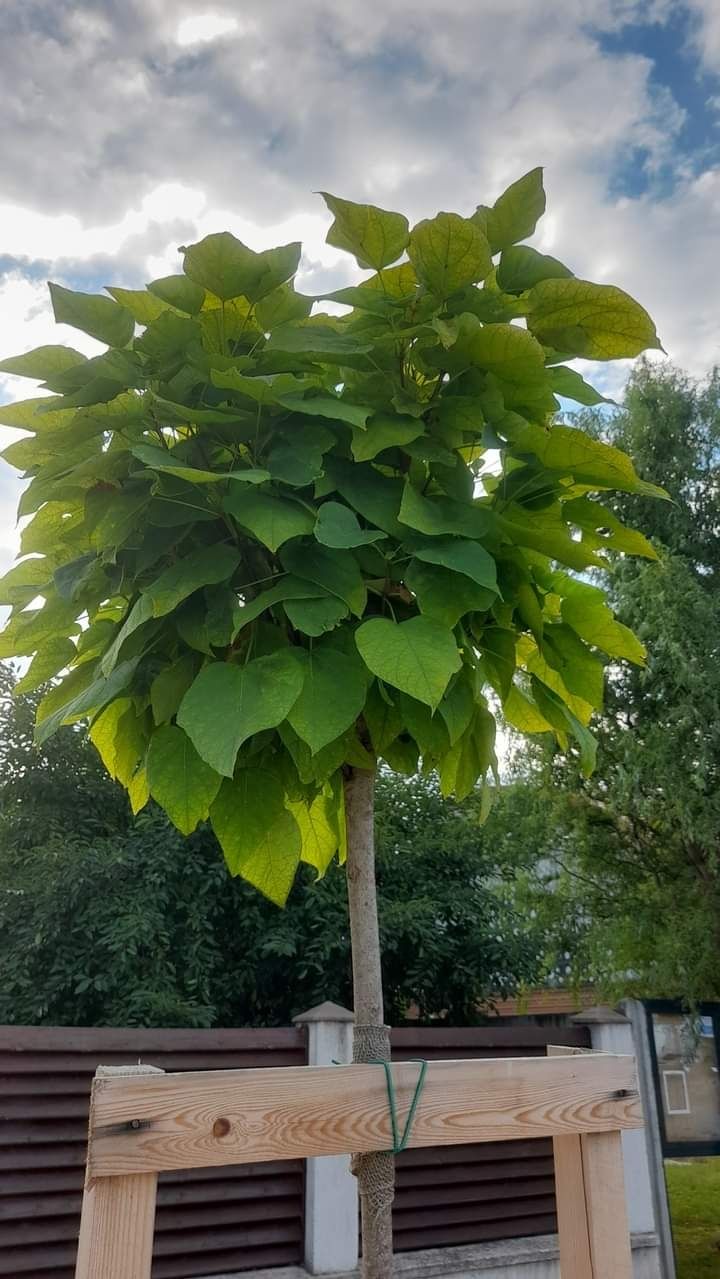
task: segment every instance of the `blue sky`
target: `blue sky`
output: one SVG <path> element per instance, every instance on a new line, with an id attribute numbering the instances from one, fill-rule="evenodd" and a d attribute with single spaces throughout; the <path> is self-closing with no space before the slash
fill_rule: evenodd
<path id="1" fill-rule="evenodd" d="M 549 206 L 534 243 L 561 257 L 581 276 L 621 285 L 648 306 L 670 357 L 700 376 L 718 360 L 720 271 L 720 0 L 444 0 L 216 0 L 84 0 L 4 0 L 0 8 L 0 63 L 6 108 L 0 147 L 0 351 L 6 355 L 59 339 L 91 352 L 92 341 L 52 323 L 45 284 L 48 277 L 85 290 L 117 282 L 130 286 L 179 268 L 178 245 L 226 227 L 257 248 L 299 237 L 305 244 L 299 286 L 309 292 L 350 281 L 351 262 L 323 244 L 328 220 L 318 189 L 404 211 L 414 220 L 445 208 L 468 214 L 533 165 L 544 164 Z M 0 567 L 12 556 L 18 478 L 0 462 Z M 0 376 L 0 402 L 33 393 L 31 383 Z M 619 391 L 629 368 L 623 363 L 600 376 L 604 390 Z"/>

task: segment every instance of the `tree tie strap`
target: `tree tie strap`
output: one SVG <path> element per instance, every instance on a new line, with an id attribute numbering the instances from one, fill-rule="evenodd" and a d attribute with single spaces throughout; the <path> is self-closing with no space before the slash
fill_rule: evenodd
<path id="1" fill-rule="evenodd" d="M 417 1064 L 420 1068 L 412 1100 L 401 1137 L 399 1131 L 397 1113 L 396 1094 L 392 1070 L 392 1063 L 382 1059 L 374 1059 L 367 1064 L 376 1064 L 383 1067 L 385 1074 L 391 1122 L 392 1140 L 392 1147 L 390 1153 L 397 1155 L 403 1152 L 408 1145 L 417 1108 L 423 1091 L 428 1064 L 427 1060 L 419 1059 L 413 1059 L 412 1064 Z"/>

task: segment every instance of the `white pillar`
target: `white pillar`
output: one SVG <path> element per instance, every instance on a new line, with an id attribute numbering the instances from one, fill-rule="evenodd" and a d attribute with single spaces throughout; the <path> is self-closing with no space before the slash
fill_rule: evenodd
<path id="1" fill-rule="evenodd" d="M 305 1235 L 305 1267 L 310 1274 L 321 1274 L 356 1270 L 358 1263 L 358 1196 L 356 1179 L 350 1171 L 350 1155 L 307 1158 L 306 1165 Z M 332 1002 L 326 1002 L 294 1018 L 295 1024 L 308 1026 L 308 1065 L 327 1065 L 351 1062 L 354 1017 L 352 1012 Z"/>
<path id="2" fill-rule="evenodd" d="M 622 1138 L 628 1217 L 631 1234 L 657 1231 L 645 1134 L 643 1128 L 622 1132 Z M 621 1013 L 607 1006 L 597 1006 L 576 1015 L 570 1020 L 575 1024 L 587 1026 L 590 1032 L 592 1048 L 597 1051 L 636 1056 L 631 1021 Z"/>

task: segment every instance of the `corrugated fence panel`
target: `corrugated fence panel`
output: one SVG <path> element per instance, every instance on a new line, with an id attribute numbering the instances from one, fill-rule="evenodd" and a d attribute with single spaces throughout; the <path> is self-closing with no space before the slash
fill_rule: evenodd
<path id="1" fill-rule="evenodd" d="M 464 1244 L 554 1232 L 556 1224 L 552 1142 L 547 1139 L 408 1150 L 397 1158 L 397 1190 L 393 1218 L 395 1248 L 399 1251 Z M 515 1028 L 506 1026 L 453 1029 L 415 1028 L 392 1030 L 393 1060 L 478 1058 L 545 1055 L 549 1041 L 575 1047 L 590 1047 L 590 1036 L 586 1027 L 541 1028 L 526 1026 Z"/>
<path id="2" fill-rule="evenodd" d="M 0 1276 L 21 1279 L 73 1279 L 85 1158 L 90 1084 L 97 1065 L 127 1064 L 139 1061 L 174 1071 L 306 1064 L 306 1035 L 301 1029 L 176 1030 L 0 1027 Z M 304 1162 L 287 1162 L 162 1174 L 159 1180 L 153 1279 L 190 1279 L 194 1276 L 300 1263 L 303 1255 L 304 1207 Z"/>

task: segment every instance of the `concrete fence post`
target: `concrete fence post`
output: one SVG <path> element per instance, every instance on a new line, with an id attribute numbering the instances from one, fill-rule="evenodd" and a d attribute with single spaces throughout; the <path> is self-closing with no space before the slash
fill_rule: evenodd
<path id="1" fill-rule="evenodd" d="M 358 1196 L 356 1179 L 350 1171 L 350 1155 L 306 1159 L 305 1238 L 305 1267 L 310 1274 L 322 1274 L 355 1270 L 358 1264 Z M 307 1025 L 308 1043 L 308 1064 L 314 1066 L 352 1061 L 353 1013 L 343 1007 L 328 1001 L 294 1018 L 295 1025 Z"/>
<path id="2" fill-rule="evenodd" d="M 653 1098 L 649 1098 L 644 1068 L 645 1044 L 639 1040 L 639 1023 L 622 1013 L 604 1004 L 583 1011 L 570 1019 L 573 1024 L 586 1026 L 590 1032 L 592 1049 L 596 1051 L 634 1055 L 637 1063 L 639 1090 L 642 1098 L 645 1128 L 622 1132 L 622 1140 L 628 1219 L 631 1235 L 654 1234 L 659 1248 L 660 1271 L 664 1279 L 675 1279 L 672 1245 L 667 1249 L 666 1223 L 658 1209 L 658 1170 L 654 1153 L 657 1140 L 657 1119 Z M 659 1171 L 664 1194 L 664 1177 L 660 1160 Z"/>

